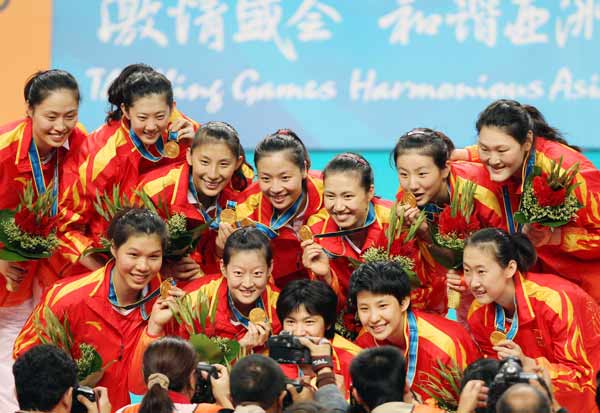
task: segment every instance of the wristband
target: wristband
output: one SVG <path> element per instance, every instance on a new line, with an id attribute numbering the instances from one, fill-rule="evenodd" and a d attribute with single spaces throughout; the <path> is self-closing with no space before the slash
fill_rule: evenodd
<path id="1" fill-rule="evenodd" d="M 324 373 L 317 375 L 317 379 L 316 383 L 318 389 L 326 385 L 332 384 L 336 384 L 335 374 L 332 372 L 326 372 L 328 373 Z"/>
<path id="2" fill-rule="evenodd" d="M 316 356 L 318 357 L 313 357 L 311 362 L 312 368 L 312 369 L 316 374 L 320 370 L 327 367 L 333 369 L 333 364 L 332 357 L 330 356 Z"/>

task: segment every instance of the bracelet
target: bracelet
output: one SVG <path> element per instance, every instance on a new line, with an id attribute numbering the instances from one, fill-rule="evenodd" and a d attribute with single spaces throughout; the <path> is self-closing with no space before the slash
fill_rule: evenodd
<path id="1" fill-rule="evenodd" d="M 317 375 L 317 383 L 316 381 L 317 388 L 320 388 L 326 385 L 332 384 L 336 384 L 335 374 L 332 372 L 326 372 L 328 373 L 324 373 Z"/>
<path id="2" fill-rule="evenodd" d="M 318 357 L 313 357 L 311 362 L 312 368 L 312 369 L 316 374 L 320 370 L 328 367 L 332 369 L 333 369 L 333 364 L 332 357 L 330 356 L 316 356 Z"/>

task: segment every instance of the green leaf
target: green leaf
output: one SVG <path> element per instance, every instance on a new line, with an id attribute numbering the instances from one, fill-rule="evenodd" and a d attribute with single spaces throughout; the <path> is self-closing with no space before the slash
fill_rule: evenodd
<path id="1" fill-rule="evenodd" d="M 217 363 L 222 360 L 224 355 L 221 350 L 218 344 L 213 341 L 207 336 L 204 334 L 195 334 L 190 337 L 190 342 L 196 351 L 199 357 L 199 360 L 209 362 L 207 363 L 213 364 Z"/>

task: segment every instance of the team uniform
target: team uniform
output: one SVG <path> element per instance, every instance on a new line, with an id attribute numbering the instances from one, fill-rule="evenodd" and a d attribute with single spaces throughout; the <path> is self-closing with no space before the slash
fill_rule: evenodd
<path id="1" fill-rule="evenodd" d="M 100 355 L 104 366 L 109 365 L 98 385 L 107 387 L 113 408 L 118 409 L 130 402 L 127 380 L 133 354 L 139 338 L 147 323 L 147 319 L 152 309 L 153 299 L 129 311 L 122 311 L 113 306 L 116 296 L 112 282 L 112 271 L 114 267 L 114 261 L 110 261 L 107 265 L 86 275 L 65 279 L 49 289 L 28 320 L 15 343 L 14 350 L 14 358 L 18 357 L 32 347 L 41 343 L 34 321 L 38 318 L 42 325 L 46 324 L 44 310 L 46 306 L 63 322 L 67 318 L 74 341 L 73 349 L 78 349 L 80 344 L 85 343 L 93 346 Z M 160 277 L 156 276 L 147 287 L 148 292 L 153 291 L 160 286 Z"/>
<path id="2" fill-rule="evenodd" d="M 402 349 L 407 363 L 407 383 L 413 391 L 420 395 L 424 400 L 430 397 L 423 390 L 431 380 L 432 376 L 447 384 L 443 387 L 458 399 L 458 396 L 446 381 L 436 370 L 441 364 L 450 368 L 454 366 L 462 371 L 471 363 L 480 358 L 480 351 L 468 332 L 462 325 L 438 315 L 409 309 L 407 315 L 404 331 L 405 342 L 407 343 L 406 349 Z M 364 330 L 357 339 L 356 344 L 364 348 L 376 347 L 380 345 L 394 345 L 386 341 L 378 343 L 371 334 Z"/>
<path id="3" fill-rule="evenodd" d="M 534 166 L 541 168 L 543 174 L 549 174 L 551 169 L 551 161 L 559 162 L 562 156 L 562 172 L 578 162 L 579 172 L 575 179 L 579 186 L 574 190 L 579 201 L 583 206 L 579 211 L 575 220 L 561 227 L 561 245 L 546 245 L 536 248 L 538 256 L 538 266 L 536 270 L 540 272 L 557 274 L 580 286 L 598 302 L 600 302 L 600 284 L 598 280 L 600 273 L 600 171 L 582 154 L 560 143 L 537 137 L 534 141 L 534 145 L 523 167 L 522 180 L 510 180 L 500 185 L 497 196 L 502 202 L 505 225 L 511 233 L 521 230 L 512 215 L 519 209 L 521 197 L 527 177 L 532 173 Z M 471 159 L 479 160 L 477 145 L 468 148 Z"/>
<path id="4" fill-rule="evenodd" d="M 526 356 L 535 359 L 537 363 L 549 370 L 555 392 L 555 396 L 560 405 L 574 412 L 590 412 L 595 410 L 594 398 L 596 386 L 593 379 L 600 366 L 600 308 L 588 294 L 570 282 L 554 275 L 533 273 L 525 275 L 518 273 L 514 276 L 516 303 L 516 311 L 509 328 L 502 320 L 506 318 L 501 308 L 494 303 L 485 305 L 474 302 L 469 312 L 468 321 L 473 335 L 486 357 L 497 357 L 490 340 L 491 333 L 497 330 L 506 333 L 507 337 L 520 346 Z"/>
<path id="5" fill-rule="evenodd" d="M 280 214 L 275 211 L 271 203 L 260 190 L 258 181 L 254 183 L 244 191 L 243 198 L 237 206 L 237 218 L 247 217 L 256 222 L 256 227 L 266 233 L 271 240 L 271 246 L 273 253 L 273 267 L 272 276 L 277 287 L 282 288 L 292 280 L 308 278 L 308 272 L 302 264 L 302 250 L 298 236 L 298 230 L 306 223 L 310 216 L 318 212 L 322 206 L 323 183 L 320 173 L 311 171 L 306 179 L 306 187 L 305 192 L 307 200 L 304 210 L 293 205 L 285 211 Z"/>

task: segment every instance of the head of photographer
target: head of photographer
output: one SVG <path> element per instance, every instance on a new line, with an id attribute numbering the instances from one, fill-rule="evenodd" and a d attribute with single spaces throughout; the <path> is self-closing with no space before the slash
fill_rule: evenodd
<path id="1" fill-rule="evenodd" d="M 500 229 L 488 228 L 474 233 L 466 242 L 464 253 L 464 277 L 475 299 L 469 311 L 468 324 L 484 355 L 502 360 L 512 356 L 519 360 L 525 372 L 532 372 L 540 366 L 550 371 L 557 401 L 571 411 L 593 411 L 595 390 L 594 373 L 600 366 L 600 309 L 590 296 L 577 286 L 562 278 L 549 274 L 540 274 L 528 271 L 536 260 L 535 249 L 526 236 L 518 233 L 511 235 Z"/>
<path id="2" fill-rule="evenodd" d="M 32 348 L 17 358 L 13 366 L 17 399 L 19 403 L 20 412 L 83 413 L 111 413 L 111 406 L 106 388 L 100 387 L 92 389 L 79 386 L 77 378 L 77 368 L 75 363 L 69 355 L 54 345 L 39 345 Z"/>
<path id="3" fill-rule="evenodd" d="M 272 337 L 269 343 L 271 357 L 282 362 L 281 366 L 287 377 L 294 379 L 305 377 L 313 378 L 312 382 L 316 388 L 317 374 L 319 369 L 326 365 L 330 366 L 336 378 L 336 383 L 348 394 L 350 385 L 349 368 L 352 358 L 359 352 L 360 348 L 342 337 L 335 334 L 337 296 L 331 287 L 322 281 L 297 280 L 291 282 L 284 287 L 279 296 L 276 307 L 278 316 L 282 323 L 282 337 Z M 298 345 L 288 347 L 287 342 Z"/>
<path id="4" fill-rule="evenodd" d="M 206 413 L 216 412 L 222 408 L 232 408 L 229 396 L 229 375 L 226 368 L 221 365 L 210 366 L 214 374 L 203 374 L 197 362 L 197 355 L 191 344 L 179 337 L 167 336 L 155 341 L 146 349 L 143 359 L 143 373 L 147 388 L 147 392 L 142 400 L 141 404 L 135 404 L 124 407 L 117 412 L 122 413 L 166 413 L 194 411 L 198 409 Z M 207 390 L 208 394 L 202 390 Z"/>

